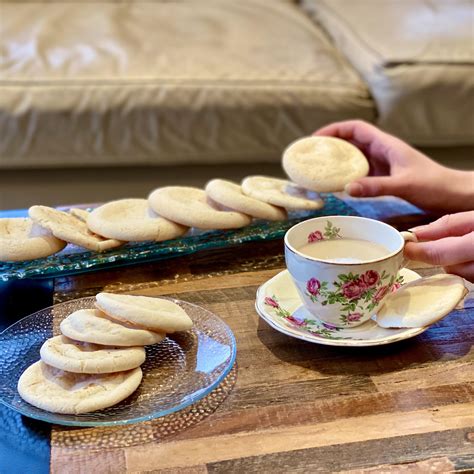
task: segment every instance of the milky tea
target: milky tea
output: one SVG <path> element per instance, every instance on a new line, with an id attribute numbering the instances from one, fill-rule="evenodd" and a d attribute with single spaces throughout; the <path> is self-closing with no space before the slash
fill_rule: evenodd
<path id="1" fill-rule="evenodd" d="M 297 249 L 302 253 L 307 256 L 335 263 L 357 263 L 365 261 L 374 260 L 387 256 L 390 252 L 387 248 L 380 244 L 362 239 L 347 239 L 343 238 L 339 239 L 324 240 L 308 243 Z"/>

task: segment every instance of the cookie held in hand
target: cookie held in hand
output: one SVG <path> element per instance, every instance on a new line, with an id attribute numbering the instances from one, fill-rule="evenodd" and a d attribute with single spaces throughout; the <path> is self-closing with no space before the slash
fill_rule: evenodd
<path id="1" fill-rule="evenodd" d="M 283 153 L 283 168 L 292 181 L 305 188 L 318 192 L 334 192 L 343 191 L 347 184 L 368 174 L 369 170 L 369 164 L 363 153 L 355 146 L 345 140 L 332 137 L 312 136 L 300 139 L 289 145 Z"/>
<path id="2" fill-rule="evenodd" d="M 459 276 L 448 274 L 437 274 L 408 283 L 395 292 L 388 295 L 384 300 L 383 305 L 377 313 L 376 320 L 378 325 L 385 328 L 413 328 L 429 326 L 440 320 L 452 311 L 467 294 L 463 279 Z"/>

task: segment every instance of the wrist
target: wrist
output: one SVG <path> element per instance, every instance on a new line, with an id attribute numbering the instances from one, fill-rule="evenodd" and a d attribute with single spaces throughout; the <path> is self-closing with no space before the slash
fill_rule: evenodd
<path id="1" fill-rule="evenodd" d="M 446 203 L 449 212 L 460 212 L 474 210 L 474 171 L 467 171 L 450 169 L 448 176 L 446 176 L 445 186 L 447 186 L 449 197 Z"/>

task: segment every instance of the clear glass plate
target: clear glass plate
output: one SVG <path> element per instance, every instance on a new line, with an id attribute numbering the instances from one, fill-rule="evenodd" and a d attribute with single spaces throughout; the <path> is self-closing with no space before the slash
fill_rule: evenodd
<path id="1" fill-rule="evenodd" d="M 236 343 L 232 331 L 219 317 L 205 309 L 193 304 L 169 298 L 184 309 L 193 321 L 193 328 L 187 332 L 171 334 L 160 343 L 146 347 L 146 361 L 142 366 L 143 378 L 139 388 L 128 398 L 115 406 L 99 411 L 78 415 L 68 415 L 51 413 L 35 407 L 24 401 L 17 392 L 18 379 L 25 369 L 40 358 L 39 350 L 45 340 L 59 333 L 59 323 L 70 313 L 79 309 L 94 308 L 95 297 L 87 297 L 52 306 L 32 314 L 15 323 L 0 334 L 0 402 L 23 415 L 51 423 L 74 426 L 110 426 L 134 423 L 148 420 L 170 414 L 186 407 L 207 395 L 219 384 L 232 368 L 236 355 Z"/>
<path id="2" fill-rule="evenodd" d="M 223 231 L 201 231 L 193 229 L 185 236 L 181 238 L 160 242 L 129 243 L 121 247 L 102 253 L 91 252 L 75 246 L 69 245 L 62 251 L 49 257 L 25 262 L 0 262 L 0 282 L 4 282 L 28 278 L 49 278 L 65 276 L 88 272 L 108 268 L 112 268 L 166 259 L 194 253 L 204 250 L 229 247 L 250 242 L 280 239 L 290 227 L 308 218 L 321 216 L 340 215 L 359 215 L 355 210 L 331 194 L 321 194 L 321 198 L 325 201 L 325 205 L 322 209 L 315 211 L 290 212 L 288 219 L 284 221 L 272 222 L 257 220 L 250 225 L 240 229 Z"/>

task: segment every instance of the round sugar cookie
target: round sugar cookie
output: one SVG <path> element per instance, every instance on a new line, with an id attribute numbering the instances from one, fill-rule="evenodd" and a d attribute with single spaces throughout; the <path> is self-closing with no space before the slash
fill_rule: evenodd
<path id="1" fill-rule="evenodd" d="M 77 341 L 86 342 L 102 345 L 126 347 L 147 345 L 157 343 L 163 340 L 165 336 L 162 334 L 142 329 L 133 328 L 109 319 L 102 312 L 97 309 L 83 309 L 72 313 L 60 323 L 60 329 L 62 334 Z"/>
<path id="2" fill-rule="evenodd" d="M 192 321 L 185 311 L 177 304 L 170 300 L 159 298 L 141 296 L 107 293 L 100 293 L 95 296 L 97 301 L 96 306 L 111 318 L 139 327 L 153 331 L 169 333 L 188 330 L 193 326 Z"/>
<path id="3" fill-rule="evenodd" d="M 219 179 L 214 179 L 207 183 L 205 190 L 206 194 L 214 201 L 221 205 L 225 206 L 230 209 L 249 215 L 253 217 L 273 221 L 284 220 L 288 217 L 285 209 L 267 203 L 245 195 L 242 191 L 241 186 L 230 181 Z"/>
<path id="4" fill-rule="evenodd" d="M 292 210 L 315 210 L 324 207 L 324 201 L 320 199 L 318 195 L 300 187 L 289 181 L 281 179 L 263 176 L 249 176 L 242 181 L 242 190 L 246 195 L 270 204 Z"/>
<path id="5" fill-rule="evenodd" d="M 433 324 L 451 312 L 464 297 L 467 293 L 463 279 L 459 276 L 448 274 L 438 274 L 418 279 L 403 286 L 395 292 L 388 295 L 385 300 L 376 317 L 377 324 L 384 328 L 411 328 L 424 327 Z"/>
<path id="6" fill-rule="evenodd" d="M 201 229 L 228 229 L 239 228 L 248 225 L 252 220 L 250 216 L 239 212 L 221 210 L 207 198 L 205 191 L 198 188 L 190 187 L 171 186 L 155 189 L 148 198 L 149 205 L 156 213 L 180 224 Z"/>
<path id="7" fill-rule="evenodd" d="M 69 213 L 45 206 L 32 206 L 29 210 L 29 216 L 40 226 L 51 231 L 54 236 L 65 241 L 93 251 L 101 252 L 122 245 L 123 242 L 113 239 L 107 239 L 92 233 L 87 227 L 86 223 Z"/>
<path id="8" fill-rule="evenodd" d="M 335 192 L 344 190 L 345 185 L 368 174 L 369 170 L 369 165 L 365 156 L 357 147 L 346 141 L 338 138 L 319 136 L 313 136 L 300 139 L 289 145 L 283 153 L 283 168 L 292 181 L 305 188 L 318 192 Z"/>
<path id="9" fill-rule="evenodd" d="M 69 211 L 70 214 L 83 222 L 87 223 L 87 219 L 89 215 L 90 214 L 88 210 L 79 208 L 70 208 Z"/>
<path id="10" fill-rule="evenodd" d="M 107 203 L 93 210 L 89 215 L 87 219 L 87 225 L 89 229 L 98 234 L 110 238 L 128 241 L 145 241 L 149 240 L 158 241 L 162 241 L 172 239 L 181 236 L 187 232 L 188 227 L 181 225 L 159 216 L 150 208 L 146 199 L 123 199 Z"/>
<path id="11" fill-rule="evenodd" d="M 30 218 L 2 218 L 0 221 L 0 261 L 23 261 L 46 257 L 60 251 L 66 246 L 66 242 L 55 237 L 48 231 L 37 225 Z"/>
<path id="12" fill-rule="evenodd" d="M 59 335 L 48 339 L 42 346 L 40 350 L 41 360 L 51 366 L 63 370 L 76 373 L 95 374 L 117 372 L 129 370 L 140 366 L 145 360 L 145 349 L 141 346 L 121 348 L 116 347 L 104 346 L 72 340 L 63 335 Z"/>
<path id="13" fill-rule="evenodd" d="M 142 370 L 138 367 L 128 371 L 94 375 L 71 373 L 50 366 L 39 360 L 27 368 L 20 377 L 18 384 L 18 392 L 25 401 L 39 408 L 50 412 L 66 414 L 78 414 L 96 411 L 115 405 L 131 395 L 138 387 L 142 379 Z"/>

